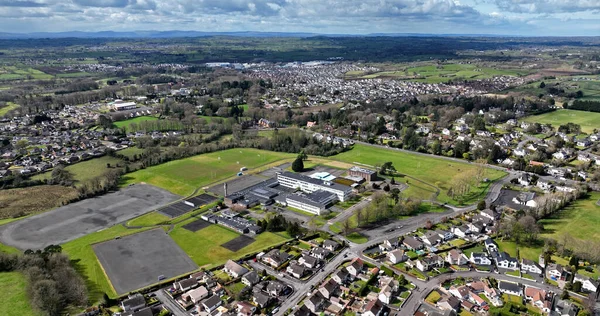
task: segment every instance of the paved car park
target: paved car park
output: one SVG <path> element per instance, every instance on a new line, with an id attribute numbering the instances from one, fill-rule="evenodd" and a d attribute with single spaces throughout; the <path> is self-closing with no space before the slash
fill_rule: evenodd
<path id="1" fill-rule="evenodd" d="M 52 244 L 61 244 L 114 225 L 154 210 L 158 207 L 172 202 L 180 198 L 179 196 L 157 187 L 145 184 L 136 184 L 119 190 L 115 192 L 77 202 L 46 212 L 7 224 L 0 227 L 0 242 L 23 250 L 28 249 L 40 249 Z"/>

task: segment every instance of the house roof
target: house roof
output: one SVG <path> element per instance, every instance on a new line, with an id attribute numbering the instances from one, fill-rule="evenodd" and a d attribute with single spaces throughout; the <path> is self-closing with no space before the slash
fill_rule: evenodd
<path id="1" fill-rule="evenodd" d="M 379 299 L 375 299 L 368 302 L 365 308 L 365 312 L 371 311 L 370 312 L 374 315 L 378 315 L 380 311 L 384 308 L 384 304 Z"/>
<path id="2" fill-rule="evenodd" d="M 237 274 L 237 275 L 241 275 L 244 274 L 248 272 L 248 270 L 235 262 L 231 260 L 228 260 L 225 265 L 224 268 Z"/>
<path id="3" fill-rule="evenodd" d="M 519 292 L 521 291 L 521 287 L 516 283 L 508 282 L 504 281 L 500 281 L 498 284 L 498 288 L 501 290 L 503 290 L 513 292 Z"/>
<path id="4" fill-rule="evenodd" d="M 194 301 L 196 301 L 208 295 L 208 290 L 203 286 L 202 286 L 198 288 L 187 292 L 187 295 Z"/>
<path id="5" fill-rule="evenodd" d="M 189 278 L 179 281 L 178 283 L 181 288 L 185 288 L 193 286 L 197 284 L 197 280 L 194 278 Z"/>
<path id="6" fill-rule="evenodd" d="M 141 305 L 145 305 L 145 300 L 144 296 L 138 293 L 136 294 L 131 296 L 127 299 L 125 299 L 122 303 L 123 306 L 126 310 L 130 308 L 136 307 Z"/>
<path id="7" fill-rule="evenodd" d="M 257 272 L 255 271 L 251 271 L 245 274 L 244 273 L 243 279 L 245 279 L 252 283 L 256 283 L 260 281 L 260 278 Z"/>
<path id="8" fill-rule="evenodd" d="M 212 309 L 212 307 L 214 307 L 220 304 L 221 303 L 221 299 L 217 296 L 215 294 L 204 301 L 202 304 L 206 306 L 207 308 Z"/>
<path id="9" fill-rule="evenodd" d="M 305 270 L 304 266 L 294 263 L 292 265 L 291 263 L 288 267 L 294 275 L 295 274 L 302 276 L 303 275 Z"/>
<path id="10" fill-rule="evenodd" d="M 270 296 L 265 293 L 261 291 L 257 292 L 256 291 L 253 295 L 254 301 L 258 304 L 262 306 L 267 305 L 270 299 Z"/>
<path id="11" fill-rule="evenodd" d="M 415 249 L 423 246 L 422 242 L 419 241 L 412 237 L 408 236 L 404 238 L 403 243 L 409 246 L 410 247 Z"/>
<path id="12" fill-rule="evenodd" d="M 332 279 L 329 279 L 322 287 L 330 293 L 336 290 L 339 285 L 339 284 Z"/>
<path id="13" fill-rule="evenodd" d="M 326 247 L 331 247 L 336 248 L 340 245 L 338 243 L 332 240 L 326 240 L 324 241 L 323 242 L 323 246 Z"/>
<path id="14" fill-rule="evenodd" d="M 397 258 L 400 258 L 404 256 L 404 250 L 400 249 L 397 249 L 392 251 L 388 254 L 391 255 L 392 255 Z"/>

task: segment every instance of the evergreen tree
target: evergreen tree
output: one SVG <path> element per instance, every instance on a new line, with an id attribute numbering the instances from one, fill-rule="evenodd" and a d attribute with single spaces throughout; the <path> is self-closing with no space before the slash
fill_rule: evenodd
<path id="1" fill-rule="evenodd" d="M 304 166 L 303 161 L 301 157 L 299 157 L 295 159 L 292 164 L 292 170 L 295 172 L 301 172 L 304 170 Z"/>

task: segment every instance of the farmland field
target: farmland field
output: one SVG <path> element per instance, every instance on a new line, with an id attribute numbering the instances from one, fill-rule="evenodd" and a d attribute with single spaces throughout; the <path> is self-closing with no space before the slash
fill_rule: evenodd
<path id="1" fill-rule="evenodd" d="M 552 124 L 553 127 L 557 128 L 561 125 L 568 123 L 572 123 L 579 124 L 583 132 L 588 133 L 592 133 L 594 129 L 600 129 L 600 113 L 589 112 L 585 111 L 571 110 L 561 109 L 556 111 L 533 116 L 529 116 L 522 119 L 523 121 L 535 123 L 534 122 L 545 124 Z"/>
<path id="2" fill-rule="evenodd" d="M 108 156 L 101 156 L 103 157 L 95 158 L 91 159 L 66 166 L 64 169 L 70 171 L 73 175 L 76 183 L 88 180 L 102 175 L 109 170 L 107 167 L 107 163 L 111 163 L 110 164 L 113 169 L 118 163 L 124 163 L 120 159 Z M 52 170 L 44 173 L 32 177 L 33 180 L 40 179 L 38 180 L 51 178 Z"/>
<path id="3" fill-rule="evenodd" d="M 25 276 L 19 272 L 2 272 L 0 275 L 0 282 L 3 286 L 3 302 L 0 306 L 0 315 L 16 315 L 15 313 L 21 316 L 36 316 L 41 314 L 35 311 L 34 311 L 29 301 L 26 291 L 27 282 Z"/>
<path id="4" fill-rule="evenodd" d="M 19 105 L 11 102 L 7 102 L 5 107 L 0 108 L 0 117 L 5 115 L 10 111 L 14 110 L 20 107 Z"/>
<path id="5" fill-rule="evenodd" d="M 133 123 L 139 124 L 140 122 L 157 120 L 159 119 L 153 116 L 139 116 L 141 117 L 137 117 L 130 119 L 115 122 L 114 125 L 119 128 L 125 128 L 129 133 L 129 126 Z"/>
<path id="6" fill-rule="evenodd" d="M 454 176 L 467 170 L 472 170 L 477 167 L 471 164 L 444 160 L 433 156 L 426 156 L 364 145 L 356 144 L 353 149 L 329 158 L 350 163 L 358 163 L 373 166 L 373 165 L 391 161 L 398 172 L 418 179 L 426 183 L 419 182 L 408 178 L 397 178 L 396 181 L 408 183 L 409 187 L 404 194 L 422 199 L 429 199 L 435 191 L 435 187 L 440 189 L 440 193 L 437 198 L 439 202 L 457 203 L 446 194 L 451 181 Z M 467 204 L 472 203 L 484 196 L 488 189 L 488 185 L 482 185 L 478 187 L 473 187 L 470 195 L 462 201 Z M 492 180 L 496 180 L 505 175 L 505 172 L 492 169 L 486 169 L 486 177 Z"/>
<path id="7" fill-rule="evenodd" d="M 499 69 L 487 67 L 481 67 L 471 64 L 447 64 L 443 65 L 429 65 L 409 68 L 391 67 L 383 67 L 391 69 L 374 73 L 366 74 L 360 71 L 351 71 L 345 74 L 347 77 L 352 78 L 370 79 L 377 78 L 393 78 L 404 79 L 412 81 L 430 83 L 439 83 L 446 82 L 450 80 L 461 79 L 482 79 L 505 75 L 512 76 L 522 76 L 531 73 L 527 70 L 517 69 Z"/>
<path id="8" fill-rule="evenodd" d="M 0 219 L 11 219 L 17 217 L 33 214 L 60 206 L 63 202 L 77 197 L 78 193 L 76 189 L 70 187 L 45 185 L 41 186 L 0 190 Z"/>
<path id="9" fill-rule="evenodd" d="M 124 175 L 125 184 L 144 182 L 160 187 L 180 195 L 188 195 L 198 188 L 236 175 L 242 166 L 250 169 L 286 158 L 293 158 L 294 154 L 280 153 L 254 149 L 236 148 L 192 157 L 169 162 Z"/>

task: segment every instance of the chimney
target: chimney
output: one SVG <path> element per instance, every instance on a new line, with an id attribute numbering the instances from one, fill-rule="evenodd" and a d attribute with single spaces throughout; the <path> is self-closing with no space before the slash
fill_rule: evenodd
<path id="1" fill-rule="evenodd" d="M 224 183 L 224 196 L 226 197 L 228 195 L 227 192 L 227 183 Z"/>

